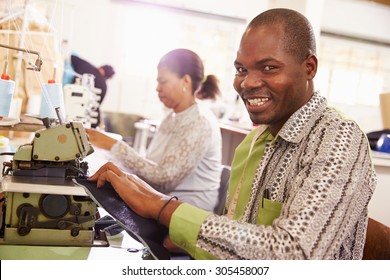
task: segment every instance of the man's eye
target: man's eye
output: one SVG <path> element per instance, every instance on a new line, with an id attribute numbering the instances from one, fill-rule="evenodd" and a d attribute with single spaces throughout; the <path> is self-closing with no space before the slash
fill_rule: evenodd
<path id="1" fill-rule="evenodd" d="M 267 66 L 265 66 L 264 69 L 265 71 L 269 71 L 275 69 L 276 67 L 269 65 Z"/>
<path id="2" fill-rule="evenodd" d="M 245 69 L 242 67 L 236 67 L 236 74 L 241 74 L 245 72 Z"/>

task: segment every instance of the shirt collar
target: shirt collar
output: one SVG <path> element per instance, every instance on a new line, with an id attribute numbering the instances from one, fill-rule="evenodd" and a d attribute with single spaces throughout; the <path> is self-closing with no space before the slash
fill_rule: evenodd
<path id="1" fill-rule="evenodd" d="M 314 92 L 310 100 L 293 114 L 290 117 L 278 133 L 274 140 L 275 141 L 279 136 L 288 142 L 299 143 L 312 127 L 314 123 L 320 116 L 327 106 L 327 101 L 325 97 L 321 96 L 319 92 Z"/>
<path id="2" fill-rule="evenodd" d="M 178 118 L 180 117 L 188 115 L 191 115 L 196 108 L 198 108 L 198 104 L 196 103 L 193 104 L 184 110 L 178 113 L 176 113 L 172 110 L 171 114 L 173 118 L 174 117 Z"/>

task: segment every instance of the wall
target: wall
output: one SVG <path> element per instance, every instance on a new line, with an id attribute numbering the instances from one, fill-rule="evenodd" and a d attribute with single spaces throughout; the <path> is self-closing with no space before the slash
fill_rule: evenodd
<path id="1" fill-rule="evenodd" d="M 322 29 L 328 31 L 365 39 L 369 39 L 383 42 L 390 43 L 390 34 L 389 30 L 390 22 L 390 7 L 371 2 L 352 0 L 326 0 L 326 4 L 323 8 L 323 14 Z"/>
<path id="2" fill-rule="evenodd" d="M 345 99 L 350 99 L 341 104 L 336 102 L 330 104 L 342 110 L 356 120 L 365 131 L 374 131 L 383 129 L 383 125 L 379 105 L 379 94 L 385 92 L 390 92 L 390 68 L 387 66 L 390 61 L 390 32 L 387 30 L 390 25 L 390 7 L 377 4 L 371 2 L 351 0 L 327 0 L 324 9 L 321 31 L 339 34 L 351 38 L 350 43 L 351 49 L 344 48 L 350 53 L 346 56 L 354 56 L 354 60 L 343 64 L 345 72 L 356 77 L 360 75 L 360 79 L 356 81 L 347 80 L 347 77 L 340 77 L 341 81 L 336 94 L 345 95 Z M 354 73 L 348 64 L 362 65 L 366 62 L 366 66 L 355 68 Z M 379 89 L 370 79 L 378 79 Z M 336 61 L 342 56 L 332 58 Z M 360 98 L 360 102 L 352 100 Z"/>

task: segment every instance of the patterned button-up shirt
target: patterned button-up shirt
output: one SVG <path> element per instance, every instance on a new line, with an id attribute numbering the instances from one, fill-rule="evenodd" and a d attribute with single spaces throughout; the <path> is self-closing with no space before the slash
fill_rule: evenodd
<path id="1" fill-rule="evenodd" d="M 250 196 L 239 198 L 237 204 L 246 207 L 235 207 L 234 220 L 227 217 L 196 211 L 193 207 L 183 204 L 176 210 L 172 218 L 170 228 L 171 240 L 186 250 L 195 258 L 246 259 L 361 259 L 365 240 L 367 221 L 367 206 L 376 185 L 376 178 L 371 159 L 368 141 L 365 134 L 354 121 L 349 119 L 334 109 L 327 107 L 326 99 L 315 92 L 310 101 L 292 115 L 273 140 L 262 143 L 265 147 L 252 184 L 242 186 L 241 192 L 247 190 Z M 271 226 L 267 226 L 256 224 L 263 197 L 265 193 L 271 201 L 283 203 L 280 216 L 274 220 Z M 231 198 L 238 186 L 231 185 L 226 207 L 231 208 Z M 196 218 L 189 222 L 188 211 Z M 187 230 L 178 229 L 185 222 Z M 241 151 L 239 146 L 236 151 L 236 157 Z"/>

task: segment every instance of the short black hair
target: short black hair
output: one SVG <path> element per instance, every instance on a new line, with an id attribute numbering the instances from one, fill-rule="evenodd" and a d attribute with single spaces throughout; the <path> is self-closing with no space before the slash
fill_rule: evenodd
<path id="1" fill-rule="evenodd" d="M 315 36 L 311 25 L 307 18 L 298 12 L 294 10 L 282 8 L 277 8 L 275 9 L 271 9 L 264 12 L 255 17 L 248 25 L 247 30 L 267 25 L 274 25 L 283 27 L 284 41 L 283 49 L 287 52 L 295 56 L 299 62 L 303 62 L 310 54 L 316 54 L 316 45 Z"/>

